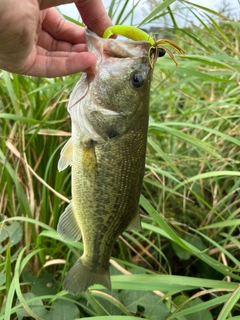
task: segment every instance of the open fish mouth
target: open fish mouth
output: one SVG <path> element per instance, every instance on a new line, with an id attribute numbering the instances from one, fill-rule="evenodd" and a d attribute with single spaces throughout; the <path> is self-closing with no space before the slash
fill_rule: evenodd
<path id="1" fill-rule="evenodd" d="M 132 64 L 134 58 L 138 59 L 142 57 L 146 60 L 142 62 L 145 63 L 148 56 L 148 51 L 151 46 L 148 41 L 138 41 L 126 40 L 116 41 L 116 39 L 103 39 L 99 40 L 99 37 L 88 29 L 86 29 L 86 33 L 87 45 L 90 51 L 96 55 L 97 59 L 96 68 L 105 62 L 109 59 L 113 58 L 118 59 L 126 59 L 123 63 L 127 63 L 128 58 L 130 59 Z M 110 61 L 111 67 L 115 66 Z"/>

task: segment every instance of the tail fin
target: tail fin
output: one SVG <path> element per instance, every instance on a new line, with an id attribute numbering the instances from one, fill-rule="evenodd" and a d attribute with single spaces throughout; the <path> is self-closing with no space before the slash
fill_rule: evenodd
<path id="1" fill-rule="evenodd" d="M 100 273 L 101 272 L 96 272 L 92 270 L 90 270 L 88 266 L 84 265 L 84 260 L 82 257 L 78 259 L 74 265 L 69 271 L 63 283 L 63 289 L 69 292 L 70 294 L 75 295 L 79 295 L 84 293 L 88 288 L 89 287 L 94 284 L 100 284 L 104 286 L 108 289 L 111 290 L 111 284 L 109 270 L 106 270 Z"/>

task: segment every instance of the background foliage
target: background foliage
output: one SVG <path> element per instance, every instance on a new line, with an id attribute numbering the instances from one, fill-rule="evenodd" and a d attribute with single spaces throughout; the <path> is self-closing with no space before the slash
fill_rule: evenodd
<path id="1" fill-rule="evenodd" d="M 83 248 L 81 243 L 63 243 L 58 237 L 56 230 L 58 219 L 71 195 L 70 184 L 70 169 L 60 173 L 56 170 L 60 149 L 70 134 L 70 123 L 66 108 L 66 103 L 79 75 L 53 79 L 39 79 L 21 76 L 2 71 L 0 75 L 0 209 L 1 216 L 0 245 L 0 319 L 51 319 L 68 320 L 91 317 L 97 319 L 127 319 L 142 318 L 163 320 L 168 319 L 189 320 L 240 319 L 239 252 L 240 175 L 239 171 L 240 155 L 239 123 L 240 83 L 240 59 L 239 44 L 240 24 L 225 11 L 220 13 L 185 1 L 164 0 L 160 5 L 158 1 L 149 1 L 149 9 L 140 25 L 145 27 L 147 22 L 157 26 L 160 20 L 165 22 L 164 28 L 160 27 L 159 36 L 171 39 L 186 50 L 186 55 L 177 58 L 179 64 L 177 68 L 168 57 L 160 58 L 155 69 L 151 92 L 149 131 L 145 176 L 141 201 L 143 232 L 125 232 L 116 243 L 111 262 L 113 292 L 108 292 L 97 285 L 80 297 L 73 297 L 60 290 L 62 282 L 68 269 L 81 254 Z M 123 24 L 133 19 L 138 2 L 133 3 L 131 11 L 127 9 L 127 1 L 113 1 L 108 9 L 114 23 Z M 186 17 L 184 26 L 178 26 L 179 15 Z M 195 23 L 189 23 L 189 12 L 194 16 Z"/>

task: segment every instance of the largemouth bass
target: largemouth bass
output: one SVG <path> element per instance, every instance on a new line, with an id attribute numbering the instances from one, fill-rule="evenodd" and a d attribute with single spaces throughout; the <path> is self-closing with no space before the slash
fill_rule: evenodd
<path id="1" fill-rule="evenodd" d="M 87 29 L 86 36 L 88 50 L 96 55 L 97 61 L 94 74 L 84 74 L 72 92 L 68 106 L 72 125 L 72 137 L 62 150 L 58 166 L 60 171 L 71 165 L 72 169 L 72 200 L 60 218 L 58 225 L 59 236 L 66 241 L 79 241 L 82 236 L 84 252 L 67 274 L 62 287 L 73 295 L 82 294 L 93 284 L 100 284 L 111 290 L 109 270 L 109 261 L 114 243 L 119 235 L 127 229 L 141 229 L 139 210 L 139 200 L 144 172 L 147 135 L 150 85 L 153 69 L 150 65 L 150 56 L 157 55 L 157 50 L 149 51 L 151 44 L 146 41 L 124 41 L 112 39 L 102 39 Z"/>

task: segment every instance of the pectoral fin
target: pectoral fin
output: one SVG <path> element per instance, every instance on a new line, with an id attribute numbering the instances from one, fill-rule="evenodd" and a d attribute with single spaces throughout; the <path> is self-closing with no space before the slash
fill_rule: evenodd
<path id="1" fill-rule="evenodd" d="M 72 138 L 70 138 L 66 144 L 64 146 L 60 154 L 60 158 L 58 164 L 58 170 L 61 171 L 62 171 L 67 168 L 67 167 L 72 165 L 72 153 L 73 147 L 72 142 Z"/>
<path id="2" fill-rule="evenodd" d="M 75 242 L 81 239 L 81 231 L 78 223 L 75 218 L 74 213 L 74 209 L 72 200 L 69 205 L 68 205 L 63 213 L 60 217 L 57 228 L 57 231 L 61 239 L 65 241 L 71 241 Z"/>
<path id="3" fill-rule="evenodd" d="M 132 221 L 130 223 L 127 229 L 128 230 L 130 230 L 141 231 L 142 229 L 140 218 L 139 211 L 137 210 L 136 214 Z"/>

